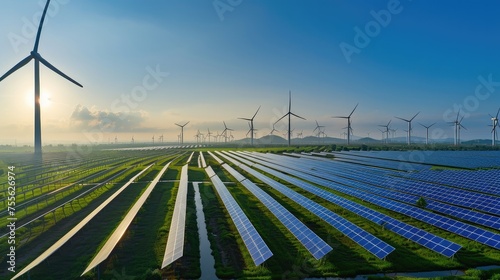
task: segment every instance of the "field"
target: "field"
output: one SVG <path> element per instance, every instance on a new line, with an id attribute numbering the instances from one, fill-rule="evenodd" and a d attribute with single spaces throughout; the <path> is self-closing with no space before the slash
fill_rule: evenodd
<path id="1" fill-rule="evenodd" d="M 378 152 L 335 152 L 337 147 L 321 146 L 247 148 L 243 147 L 203 147 L 128 149 L 105 149 L 98 147 L 89 153 L 75 155 L 60 147 L 53 147 L 39 159 L 19 150 L 0 152 L 0 225 L 1 279 L 9 279 L 33 261 L 87 217 L 93 217 L 65 243 L 19 279 L 121 279 L 206 279 L 200 266 L 200 246 L 192 182 L 199 182 L 208 236 L 218 278 L 235 279 L 296 279 L 316 277 L 349 277 L 368 274 L 459 269 L 468 271 L 463 279 L 487 279 L 495 272 L 476 271 L 472 268 L 500 264 L 500 244 L 491 245 L 500 234 L 500 216 L 494 208 L 499 201 L 497 151 L 488 151 L 483 161 L 464 160 L 461 152 L 448 151 L 457 157 L 447 155 L 448 161 L 443 163 L 440 151 Z M 274 255 L 257 267 L 246 245 L 205 168 L 201 167 L 200 152 L 255 228 Z M 228 172 L 228 165 L 285 209 L 333 249 L 323 257 L 316 259 L 270 209 L 241 182 Z M 181 179 L 181 170 L 188 160 L 188 184 L 182 257 L 161 269 Z M 395 249 L 380 259 L 349 236 L 284 193 L 277 186 L 281 186 L 326 212 L 338 216 L 345 222 L 356 226 L 362 231 Z M 448 257 L 413 240 L 396 233 L 390 221 L 379 223 L 347 207 L 348 203 L 398 221 L 460 246 Z M 80 276 L 131 209 L 162 169 L 167 163 L 171 163 L 107 258 L 89 272 Z M 472 237 L 386 206 L 384 201 L 454 221 L 473 226 L 476 232 L 492 234 L 490 241 Z M 485 201 L 466 207 L 459 198 L 453 199 L 455 192 L 491 199 L 491 210 Z M 493 176 L 482 184 L 465 184 L 466 179 L 477 174 Z M 15 217 L 15 244 L 10 244 L 9 240 L 9 217 Z M 460 183 L 448 183 L 447 171 L 467 177 Z M 15 245 L 15 273 L 8 270 L 11 245 Z M 9 184 L 15 180 L 15 205 L 9 205 Z M 434 187 L 450 191 L 449 197 L 431 191 Z M 487 222 L 474 220 L 473 213 L 492 218 Z M 253 175 L 240 163 L 246 160 L 257 173 Z M 443 207 L 472 212 L 465 214 L 446 212 Z M 106 205 L 96 215 L 91 214 L 102 205 Z M 427 186 L 429 193 L 418 190 Z M 434 176 L 431 183 L 425 174 Z M 421 205 L 412 197 L 421 198 Z M 406 183 L 414 187 L 406 189 Z"/>

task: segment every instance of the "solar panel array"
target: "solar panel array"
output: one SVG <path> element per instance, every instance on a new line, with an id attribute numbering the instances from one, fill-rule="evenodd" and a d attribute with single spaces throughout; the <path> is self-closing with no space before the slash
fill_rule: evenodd
<path id="1" fill-rule="evenodd" d="M 474 169 L 475 168 L 483 168 L 500 167 L 500 151 L 408 151 L 404 152 L 396 151 L 378 151 L 374 152 L 370 151 L 351 151 L 349 152 L 333 152 L 338 156 L 348 155 L 362 157 L 370 157 L 382 159 L 387 159 L 410 162 L 417 163 L 423 163 L 433 165 L 439 165 L 457 167 Z"/>
<path id="2" fill-rule="evenodd" d="M 251 182 L 251 181 L 244 179 L 241 183 L 256 197 L 260 200 L 265 207 L 296 237 L 299 241 L 311 254 L 315 259 L 320 259 L 333 249 L 328 244 L 284 207 L 268 194 Z M 221 165 L 232 175 L 236 175 L 236 171 L 226 164 Z"/>
<path id="3" fill-rule="evenodd" d="M 303 173 L 311 174 L 318 177 L 318 179 L 325 178 L 321 183 L 324 186 L 343 193 L 362 199 L 371 203 L 393 211 L 401 213 L 416 219 L 451 232 L 464 237 L 500 250 L 500 235 L 447 217 L 430 212 L 420 208 L 381 197 L 375 194 L 366 192 L 339 184 L 334 182 L 335 178 L 328 174 L 324 174 L 324 172 L 320 172 L 306 168 L 300 163 L 291 164 L 288 158 L 286 165 Z M 278 160 L 283 157 L 269 154 L 266 156 L 274 158 L 279 157 Z"/>
<path id="4" fill-rule="evenodd" d="M 404 180 L 400 178 L 367 172 L 363 169 L 338 166 L 336 162 L 321 162 L 309 160 L 303 160 L 308 166 L 312 166 L 316 169 L 335 176 L 331 178 L 336 182 L 348 185 L 395 200 L 414 205 L 420 196 L 425 197 L 428 204 L 426 208 L 445 214 L 478 224 L 496 229 L 500 229 L 500 217 L 471 210 L 463 207 L 472 207 L 470 203 L 466 204 L 459 198 L 462 194 L 464 198 L 471 197 L 486 197 L 482 200 L 490 204 L 480 205 L 479 198 L 472 203 L 479 208 L 496 211 L 491 204 L 498 204 L 499 200 L 491 196 L 479 194 L 471 194 L 467 192 L 460 194 L 462 190 L 441 186 L 429 185 L 428 183 L 416 182 L 413 180 Z M 453 201 L 461 207 L 450 205 Z M 455 196 L 447 196 L 450 192 L 454 192 Z M 432 199 L 441 199 L 444 203 Z M 396 174 L 392 172 L 389 174 Z"/>
<path id="5" fill-rule="evenodd" d="M 140 176 L 148 170 L 153 164 L 151 164 L 144 169 L 133 177 L 125 184 L 119 189 L 115 192 L 102 203 L 81 221 L 56 242 L 14 276 L 12 279 L 16 279 L 33 269 L 56 251 L 61 247 L 87 224 L 91 220 L 103 209 L 131 184 Z"/>
<path id="6" fill-rule="evenodd" d="M 158 182 L 169 166 L 170 162 L 169 161 L 162 169 L 139 198 L 134 204 L 106 242 L 101 248 L 100 250 L 90 263 L 82 274 L 82 276 L 108 258 L 112 251 L 116 246 L 118 242 L 125 232 L 155 187 Z"/>
<path id="7" fill-rule="evenodd" d="M 290 189 L 285 186 L 245 165 L 237 165 L 250 174 L 278 191 L 287 197 L 311 212 L 341 232 L 371 253 L 381 259 L 383 259 L 395 249 L 395 248 L 369 233 L 323 206 Z M 226 165 L 222 165 L 232 174 L 238 172 Z M 233 164 L 238 164 L 235 160 Z M 248 180 L 242 182 L 246 183 Z"/>
<path id="8" fill-rule="evenodd" d="M 433 171 L 417 172 L 403 175 L 407 178 L 436 183 L 455 186 L 461 188 L 480 192 L 500 196 L 500 169 L 492 169 L 490 170 L 479 170 L 475 171 L 463 170 L 451 170 Z"/>
<path id="9" fill-rule="evenodd" d="M 389 216 L 376 211 L 352 201 L 338 196 L 332 193 L 307 183 L 306 182 L 279 172 L 277 170 L 285 172 L 292 175 L 301 177 L 304 179 L 313 181 L 317 180 L 313 176 L 305 174 L 301 174 L 292 169 L 289 169 L 275 164 L 255 159 L 255 161 L 266 165 L 274 169 L 257 164 L 252 166 L 288 182 L 313 194 L 348 210 L 377 224 L 382 225 L 386 228 L 427 248 L 449 257 L 453 256 L 461 247 L 460 245 L 402 222 Z"/>
<path id="10" fill-rule="evenodd" d="M 235 200 L 231 195 L 223 183 L 210 166 L 205 169 L 209 176 L 217 192 L 237 229 L 237 230 L 243 241 L 255 265 L 258 266 L 273 255 L 267 245 L 242 210 Z"/>
<path id="11" fill-rule="evenodd" d="M 188 179 L 188 163 L 182 167 L 180 180 L 177 194 L 171 223 L 162 265 L 161 267 L 162 269 L 172 263 L 176 260 L 183 256 L 184 241 L 185 229 L 185 222 L 187 201 Z"/>

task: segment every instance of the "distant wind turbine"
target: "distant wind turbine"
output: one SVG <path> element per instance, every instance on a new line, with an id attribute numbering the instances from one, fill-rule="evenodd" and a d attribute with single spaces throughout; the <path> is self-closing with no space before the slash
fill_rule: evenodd
<path id="1" fill-rule="evenodd" d="M 317 121 L 316 119 L 315 123 L 316 121 L 316 126 L 314 130 L 313 129 L 313 134 L 317 129 L 317 137 L 319 138 L 322 133 L 322 128 L 324 128 L 324 126 L 320 126 L 318 122 Z"/>
<path id="2" fill-rule="evenodd" d="M 350 135 L 352 135 L 351 118 L 352 115 L 356 109 L 359 104 L 360 103 L 358 103 L 351 112 L 348 116 L 335 116 L 332 118 L 342 118 L 347 119 L 348 123 L 347 130 L 348 128 L 347 135 L 347 143 L 349 146 L 350 142 Z"/>
<path id="3" fill-rule="evenodd" d="M 407 144 L 410 145 L 411 145 L 411 130 L 412 132 L 411 124 L 412 120 L 421 112 L 416 113 L 410 120 L 398 117 L 395 118 L 408 122 L 407 137 Z"/>
<path id="4" fill-rule="evenodd" d="M 462 128 L 466 129 L 461 123 L 464 117 L 463 115 L 459 122 L 460 109 L 457 113 L 456 121 L 450 122 L 454 127 L 455 134 L 454 145 L 456 146 L 460 145 L 460 128 Z"/>
<path id="5" fill-rule="evenodd" d="M 233 131 L 233 129 L 227 127 L 225 123 L 225 121 L 223 121 L 224 126 L 224 130 L 222 131 L 221 136 L 224 135 L 225 143 L 227 143 L 227 137 L 228 139 L 227 132 L 228 131 Z"/>
<path id="6" fill-rule="evenodd" d="M 386 124 L 388 125 L 380 125 L 378 126 L 385 127 L 386 129 L 384 133 L 386 133 L 386 139 L 385 143 L 388 143 L 389 137 L 389 133 L 390 129 L 389 126 L 392 120 L 391 120 Z"/>
<path id="7" fill-rule="evenodd" d="M 184 125 L 181 125 L 176 123 L 174 124 L 180 127 L 181 127 L 181 132 L 179 142 L 180 140 L 180 144 L 183 144 L 183 131 L 184 127 L 191 121 L 186 122 Z"/>
<path id="8" fill-rule="evenodd" d="M 259 107 L 255 113 L 252 118 L 237 118 L 239 119 L 249 121 L 250 125 L 250 131 L 249 129 L 251 136 L 251 144 L 253 147 L 254 141 L 254 126 L 253 122 L 255 117 L 259 111 L 261 107 L 260 105 Z"/>
<path id="9" fill-rule="evenodd" d="M 500 126 L 498 121 L 498 117 L 500 112 L 500 108 L 499 108 L 494 118 L 491 114 L 490 116 L 492 121 L 492 146 L 494 146 L 496 145 L 497 137 L 497 133 L 496 128 Z"/>
<path id="10" fill-rule="evenodd" d="M 426 128 L 426 145 L 428 145 L 429 133 L 429 128 L 436 124 L 437 123 L 434 123 L 430 125 L 427 126 L 420 123 L 419 124 L 425 128 Z"/>
<path id="11" fill-rule="evenodd" d="M 210 139 L 212 134 L 209 129 L 208 127 L 208 131 L 206 135 L 207 135 L 209 143 L 210 143 L 211 139 Z"/>
<path id="12" fill-rule="evenodd" d="M 289 103 L 288 112 L 279 119 L 273 124 L 275 124 L 287 116 L 288 116 L 288 146 L 292 145 L 291 144 L 291 117 L 292 115 L 301 119 L 306 120 L 306 119 L 291 112 L 291 91 L 289 91 Z"/>
<path id="13" fill-rule="evenodd" d="M 43 11 L 38 30 L 33 50 L 31 51 L 30 55 L 25 58 L 17 64 L 5 74 L 0 78 L 0 82 L 13 73 L 24 66 L 32 60 L 34 60 L 34 88 L 35 96 L 34 100 L 35 106 L 34 135 L 35 141 L 34 145 L 36 155 L 41 155 L 42 151 L 41 136 L 41 118 L 40 95 L 40 63 L 41 63 L 64 78 L 68 80 L 78 86 L 83 88 L 83 86 L 59 70 L 43 58 L 38 52 L 39 43 L 42 29 L 47 10 L 50 4 L 50 0 L 48 0 Z"/>

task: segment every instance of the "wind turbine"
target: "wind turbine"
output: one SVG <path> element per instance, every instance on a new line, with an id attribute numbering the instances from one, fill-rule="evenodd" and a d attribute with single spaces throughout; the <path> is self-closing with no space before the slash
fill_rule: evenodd
<path id="1" fill-rule="evenodd" d="M 410 145 L 411 145 L 411 130 L 412 132 L 411 125 L 412 120 L 421 112 L 416 113 L 411 119 L 408 120 L 403 118 L 397 117 L 396 118 L 407 122 L 408 123 L 407 138 L 407 144 Z"/>
<path id="2" fill-rule="evenodd" d="M 275 129 L 275 123 L 273 124 L 273 128 L 270 132 L 269 135 L 274 135 L 272 134 L 276 131 L 277 132 L 279 132 L 279 131 Z"/>
<path id="3" fill-rule="evenodd" d="M 359 104 L 360 103 L 358 103 L 351 112 L 348 116 L 335 116 L 332 118 L 342 118 L 347 119 L 348 123 L 347 130 L 348 128 L 347 135 L 347 143 L 349 146 L 350 142 L 350 136 L 352 133 L 351 121 L 351 117 L 354 112 Z"/>
<path id="4" fill-rule="evenodd" d="M 496 128 L 500 126 L 498 122 L 498 117 L 500 112 L 500 108 L 499 108 L 494 118 L 491 114 L 490 116 L 492 121 L 492 146 L 495 146 L 496 144 L 497 135 Z"/>
<path id="5" fill-rule="evenodd" d="M 222 131 L 221 136 L 224 135 L 225 143 L 227 143 L 227 131 L 233 131 L 233 129 L 227 127 L 225 123 L 225 121 L 223 121 L 224 126 L 224 130 Z"/>
<path id="6" fill-rule="evenodd" d="M 463 115 L 459 122 L 459 119 L 460 109 L 457 113 L 456 121 L 450 122 L 453 126 L 454 125 L 455 134 L 454 145 L 456 146 L 460 144 L 460 129 L 461 127 L 465 129 L 466 129 L 461 123 L 464 117 Z"/>
<path id="7" fill-rule="evenodd" d="M 33 50 L 31 51 L 30 55 L 25 58 L 17 64 L 5 74 L 0 78 L 0 82 L 13 73 L 24 66 L 32 60 L 34 60 L 34 90 L 35 96 L 34 101 L 35 109 L 34 116 L 35 114 L 34 125 L 34 145 L 36 155 L 41 155 L 42 151 L 41 136 L 41 118 L 40 95 L 40 63 L 41 63 L 51 70 L 78 86 L 83 88 L 83 86 L 59 70 L 43 58 L 38 52 L 39 44 L 42 28 L 46 14 L 48 8 L 51 0 L 48 0 L 43 11 L 38 30 Z"/>
<path id="8" fill-rule="evenodd" d="M 428 126 L 424 125 L 420 123 L 419 124 L 425 128 L 426 128 L 426 145 L 428 145 L 429 133 L 429 128 L 436 124 L 437 123 L 434 123 Z"/>
<path id="9" fill-rule="evenodd" d="M 285 117 L 288 116 L 288 146 L 292 145 L 291 144 L 291 117 L 292 115 L 301 119 L 306 120 L 306 119 L 291 112 L 291 91 L 289 91 L 289 107 L 288 112 L 279 119 L 273 124 L 275 124 Z"/>
<path id="10" fill-rule="evenodd" d="M 207 135 L 209 143 L 210 143 L 210 138 L 212 134 L 209 129 L 208 127 L 208 131 L 206 135 Z"/>
<path id="11" fill-rule="evenodd" d="M 320 126 L 317 121 L 318 120 L 315 120 L 316 124 L 316 126 L 314 130 L 313 129 L 313 134 L 317 129 L 318 133 L 317 131 L 317 137 L 319 138 L 322 132 L 321 128 L 324 128 L 324 126 Z"/>
<path id="12" fill-rule="evenodd" d="M 390 130 L 389 126 L 392 120 L 391 120 L 386 124 L 388 125 L 379 125 L 379 126 L 387 128 L 385 129 L 387 130 L 383 133 L 386 133 L 386 139 L 385 143 L 387 144 L 389 139 L 389 130 Z"/>
<path id="13" fill-rule="evenodd" d="M 252 118 L 237 118 L 239 119 L 249 121 L 250 125 L 251 140 L 251 144 L 253 147 L 254 137 L 254 127 L 253 123 L 254 119 L 261 107 L 260 105 L 259 107 L 255 113 Z"/>
<path id="14" fill-rule="evenodd" d="M 176 123 L 174 124 L 178 126 L 181 127 L 180 142 L 180 144 L 183 144 L 183 131 L 184 127 L 191 121 L 186 122 L 184 125 L 181 125 Z"/>

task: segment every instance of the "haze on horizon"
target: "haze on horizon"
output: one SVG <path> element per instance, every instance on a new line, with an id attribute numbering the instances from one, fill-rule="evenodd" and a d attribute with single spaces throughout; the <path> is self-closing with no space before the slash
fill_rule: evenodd
<path id="1" fill-rule="evenodd" d="M 195 141 L 196 131 L 220 133 L 224 129 L 223 120 L 231 128 L 236 139 L 244 137 L 248 129 L 247 123 L 236 118 L 250 118 L 258 107 L 262 105 L 254 123 L 258 138 L 268 134 L 274 122 L 287 111 L 289 89 L 293 97 L 292 111 L 308 120 L 292 120 L 295 131 L 303 131 L 304 136 L 311 135 L 318 121 L 328 136 L 340 138 L 347 121 L 330 117 L 347 115 L 359 101 L 359 106 L 351 119 L 355 136 L 380 139 L 379 125 L 392 121 L 390 127 L 398 129 L 397 136 L 403 136 L 406 123 L 394 117 L 409 118 L 421 110 L 413 124 L 413 137 L 424 137 L 425 129 L 418 124 L 438 123 L 434 128 L 443 130 L 447 137 L 453 137 L 453 127 L 446 122 L 453 121 L 459 108 L 464 116 L 461 139 L 491 139 L 490 114 L 495 114 L 500 106 L 500 38 L 496 35 L 500 20 L 496 14 L 500 7 L 498 1 L 439 1 L 317 1 L 313 3 L 301 1 L 185 1 L 148 1 L 147 5 L 130 0 L 121 1 L 120 5 L 95 0 L 85 1 L 52 0 L 41 38 L 39 51 L 49 62 L 84 85 L 82 90 L 41 66 L 42 107 L 42 144 L 104 142 L 113 141 L 115 136 L 122 142 L 130 142 L 132 135 L 136 142 L 148 142 L 164 134 L 164 141 L 176 141 L 180 130 L 175 124 L 191 121 L 185 129 L 185 141 Z M 0 144 L 33 144 L 33 63 L 0 82 Z M 31 52 L 43 3 L 32 1 L 8 1 L 0 13 L 0 76 Z M 285 120 L 277 125 L 277 130 L 284 131 L 287 124 Z"/>

